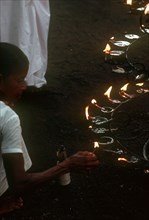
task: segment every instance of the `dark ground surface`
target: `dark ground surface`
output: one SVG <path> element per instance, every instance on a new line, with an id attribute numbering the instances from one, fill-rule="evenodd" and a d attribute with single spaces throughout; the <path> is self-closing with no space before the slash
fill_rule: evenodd
<path id="1" fill-rule="evenodd" d="M 31 89 L 24 94 L 16 109 L 21 118 L 24 138 L 33 162 L 32 170 L 40 171 L 56 164 L 56 151 L 61 144 L 65 145 L 69 156 L 79 150 L 93 150 L 93 141 L 99 139 L 88 131 L 88 124 L 85 118 L 84 112 L 85 106 L 89 104 L 92 98 L 98 99 L 111 84 L 118 87 L 124 84 L 128 79 L 126 75 L 121 75 L 117 73 L 112 73 L 110 65 L 104 62 L 104 57 L 103 50 L 110 37 L 123 35 L 126 31 L 129 33 L 140 33 L 139 28 L 138 15 L 131 15 L 127 13 L 128 8 L 119 0 L 51 0 L 51 22 L 49 36 L 49 64 L 46 76 L 48 83 L 47 87 L 40 89 Z M 65 187 L 61 186 L 55 181 L 46 184 L 37 190 L 24 197 L 24 207 L 20 210 L 14 212 L 6 216 L 6 219 L 30 220 L 35 219 L 66 220 L 95 220 L 99 219 L 103 220 L 138 219 L 145 220 L 149 219 L 148 190 L 149 182 L 147 174 L 143 172 L 145 165 L 118 163 L 115 157 L 111 154 L 106 153 L 104 154 L 97 152 L 97 155 L 101 161 L 101 167 L 93 171 L 77 173 L 71 173 L 71 184 Z M 148 101 L 147 95 L 143 103 Z"/>

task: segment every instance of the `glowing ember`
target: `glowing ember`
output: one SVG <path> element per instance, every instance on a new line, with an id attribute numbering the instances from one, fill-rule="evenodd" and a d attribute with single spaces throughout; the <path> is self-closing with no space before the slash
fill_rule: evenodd
<path id="1" fill-rule="evenodd" d="M 145 14 L 149 14 L 149 3 L 148 3 L 145 8 L 144 14 L 147 15 Z"/>
<path id="2" fill-rule="evenodd" d="M 107 54 L 110 54 L 111 48 L 109 44 L 108 43 L 103 51 L 104 52 Z"/>
<path id="3" fill-rule="evenodd" d="M 126 4 L 128 5 L 132 5 L 132 0 L 127 0 Z"/>

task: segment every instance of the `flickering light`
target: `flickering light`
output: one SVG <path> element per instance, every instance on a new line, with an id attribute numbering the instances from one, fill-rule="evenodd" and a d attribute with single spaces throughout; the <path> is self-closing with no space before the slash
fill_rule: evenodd
<path id="1" fill-rule="evenodd" d="M 90 118 L 89 113 L 89 106 L 86 106 L 85 111 L 85 115 L 87 120 L 91 119 Z"/>
<path id="2" fill-rule="evenodd" d="M 132 0 L 127 0 L 126 4 L 128 5 L 132 5 Z"/>
<path id="3" fill-rule="evenodd" d="M 114 100 L 110 98 L 110 94 L 112 90 L 112 86 L 110 86 L 106 92 L 104 94 L 108 99 L 110 102 L 115 103 L 120 103 L 122 102 L 118 100 Z"/>
<path id="4" fill-rule="evenodd" d="M 112 90 L 112 86 L 110 86 L 106 92 L 103 94 L 108 97 L 109 100 L 110 98 L 110 94 Z"/>
<path id="5" fill-rule="evenodd" d="M 97 148 L 99 148 L 99 143 L 98 142 L 94 142 L 94 149 Z"/>
<path id="6" fill-rule="evenodd" d="M 144 15 L 149 14 L 149 2 L 145 7 L 144 14 L 146 14 Z"/>
<path id="7" fill-rule="evenodd" d="M 120 90 L 122 91 L 126 91 L 129 84 L 130 83 L 126 83 L 123 87 L 122 86 Z"/>
<path id="8" fill-rule="evenodd" d="M 110 54 L 111 48 L 109 44 L 108 43 L 103 51 L 104 52 L 107 54 Z"/>

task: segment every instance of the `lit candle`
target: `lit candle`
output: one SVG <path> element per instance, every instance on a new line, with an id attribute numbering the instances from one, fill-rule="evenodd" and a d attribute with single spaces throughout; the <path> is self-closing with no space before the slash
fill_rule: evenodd
<path id="1" fill-rule="evenodd" d="M 116 62 L 116 59 L 119 59 L 119 61 L 121 57 L 122 59 L 122 54 L 124 54 L 126 53 L 122 50 L 111 50 L 111 47 L 108 43 L 103 51 L 105 54 L 105 59 L 106 63 L 108 61 L 112 62 L 110 61 Z M 113 58 L 114 56 L 114 60 Z"/>
<path id="2" fill-rule="evenodd" d="M 122 102 L 118 100 L 114 100 L 110 98 L 110 94 L 112 90 L 112 86 L 110 86 L 106 92 L 105 91 L 104 95 L 107 96 L 108 100 L 113 103 L 117 103 L 117 104 Z"/>
<path id="3" fill-rule="evenodd" d="M 132 0 L 127 0 L 126 4 L 128 5 L 132 5 Z"/>
<path id="4" fill-rule="evenodd" d="M 99 149 L 99 143 L 98 142 L 94 142 L 94 148 L 93 152 L 95 152 L 98 147 Z"/>

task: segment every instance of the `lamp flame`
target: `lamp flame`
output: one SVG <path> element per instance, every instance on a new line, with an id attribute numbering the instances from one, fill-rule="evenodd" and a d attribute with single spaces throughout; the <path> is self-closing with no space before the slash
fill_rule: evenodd
<path id="1" fill-rule="evenodd" d="M 109 39 L 114 40 L 114 36 L 113 36 Z"/>
<path id="2" fill-rule="evenodd" d="M 129 84 L 128 82 L 127 85 L 126 83 L 123 87 L 122 86 L 120 90 L 122 91 L 126 91 Z"/>
<path id="3" fill-rule="evenodd" d="M 111 48 L 109 44 L 108 43 L 103 51 L 104 52 L 107 54 L 110 54 Z"/>
<path id="4" fill-rule="evenodd" d="M 97 104 L 97 101 L 94 99 L 92 99 L 91 102 L 93 104 Z"/>
<path id="5" fill-rule="evenodd" d="M 132 5 L 132 0 L 127 0 L 126 4 L 128 5 Z"/>
<path id="6" fill-rule="evenodd" d="M 129 161 L 125 158 L 118 158 L 118 161 L 123 161 L 127 162 Z"/>
<path id="7" fill-rule="evenodd" d="M 85 115 L 87 120 L 91 119 L 90 118 L 89 113 L 89 106 L 86 106 L 85 111 Z"/>
<path id="8" fill-rule="evenodd" d="M 103 108 L 98 105 L 96 100 L 94 98 L 93 100 L 92 98 L 91 103 L 97 107 L 97 108 L 101 109 Z"/>
<path id="9" fill-rule="evenodd" d="M 98 142 L 94 142 L 94 148 L 93 152 L 95 152 L 96 149 L 99 148 L 99 143 Z"/>
<path id="10" fill-rule="evenodd" d="M 138 83 L 135 85 L 140 87 L 144 85 L 144 83 Z"/>
<path id="11" fill-rule="evenodd" d="M 106 96 L 110 99 L 110 95 L 112 88 L 112 86 L 110 86 L 106 92 L 103 94 Z"/>
<path id="12" fill-rule="evenodd" d="M 145 8 L 144 14 L 146 14 L 144 15 L 149 14 L 149 2 L 145 7 Z"/>

